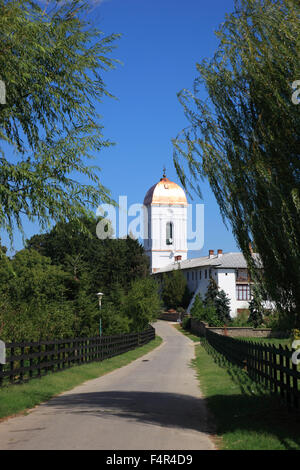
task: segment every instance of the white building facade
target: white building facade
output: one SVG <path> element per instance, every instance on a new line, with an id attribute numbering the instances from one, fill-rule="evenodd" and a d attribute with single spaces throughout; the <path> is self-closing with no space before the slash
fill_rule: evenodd
<path id="1" fill-rule="evenodd" d="M 162 274 L 180 268 L 186 279 L 189 290 L 194 294 L 188 309 L 189 312 L 196 295 L 200 293 L 203 299 L 206 293 L 210 278 L 215 280 L 219 288 L 227 294 L 230 300 L 231 317 L 235 317 L 243 310 L 248 309 L 251 298 L 251 284 L 248 274 L 246 261 L 242 253 L 224 253 L 219 249 L 215 254 L 213 250 L 209 250 L 208 256 L 191 259 L 187 259 L 187 201 L 185 193 L 182 188 L 168 179 L 165 173 L 158 183 L 152 186 L 147 193 L 144 200 L 145 211 L 144 224 L 144 245 L 145 251 L 149 258 L 151 273 L 161 279 Z"/>
<path id="2" fill-rule="evenodd" d="M 215 280 L 219 288 L 225 292 L 230 300 L 230 311 L 231 317 L 235 317 L 244 310 L 248 310 L 251 297 L 251 282 L 248 275 L 247 265 L 244 256 L 240 253 L 224 253 L 219 249 L 216 255 L 213 250 L 209 250 L 208 256 L 191 259 L 171 264 L 157 271 L 155 275 L 161 275 L 164 273 L 170 272 L 175 269 L 181 269 L 186 279 L 189 290 L 194 294 L 191 302 L 188 308 L 189 312 L 197 294 L 201 294 L 202 299 L 205 296 L 210 279 L 211 278 Z"/>
<path id="3" fill-rule="evenodd" d="M 151 272 L 153 273 L 178 260 L 187 260 L 187 200 L 183 189 L 175 183 L 169 180 L 164 173 L 160 181 L 151 187 L 147 193 L 144 200 L 145 211 L 144 224 L 144 245 L 145 251 L 149 258 Z"/>

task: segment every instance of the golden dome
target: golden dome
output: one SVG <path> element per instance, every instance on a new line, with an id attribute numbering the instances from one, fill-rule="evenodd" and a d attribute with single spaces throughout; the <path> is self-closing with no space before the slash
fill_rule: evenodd
<path id="1" fill-rule="evenodd" d="M 160 204 L 173 205 L 179 205 L 186 206 L 188 205 L 185 193 L 183 189 L 178 185 L 167 178 L 164 174 L 160 181 L 151 187 L 146 194 L 144 201 L 144 206 Z"/>

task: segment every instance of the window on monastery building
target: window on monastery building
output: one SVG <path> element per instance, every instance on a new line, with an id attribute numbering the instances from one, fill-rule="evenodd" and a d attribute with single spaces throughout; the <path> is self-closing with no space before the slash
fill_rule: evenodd
<path id="1" fill-rule="evenodd" d="M 245 282 L 249 281 L 249 277 L 248 270 L 246 269 L 237 269 L 236 276 L 237 282 Z"/>
<path id="2" fill-rule="evenodd" d="M 205 270 L 205 279 L 207 279 L 207 270 Z"/>
<path id="3" fill-rule="evenodd" d="M 198 273 L 197 269 L 195 272 L 195 279 L 197 282 Z"/>
<path id="4" fill-rule="evenodd" d="M 166 244 L 168 245 L 172 245 L 173 243 L 173 224 L 172 222 L 168 222 L 166 225 Z"/>
<path id="5" fill-rule="evenodd" d="M 192 282 L 194 279 L 194 271 L 192 271 Z"/>
<path id="6" fill-rule="evenodd" d="M 202 272 L 203 271 L 199 270 L 199 280 L 201 280 L 202 276 Z"/>
<path id="7" fill-rule="evenodd" d="M 236 298 L 237 300 L 241 300 L 250 301 L 251 299 L 250 290 L 250 286 L 246 284 L 237 284 L 236 287 Z"/>
<path id="8" fill-rule="evenodd" d="M 189 281 L 189 273 L 188 271 L 186 275 L 187 277 L 187 281 Z"/>

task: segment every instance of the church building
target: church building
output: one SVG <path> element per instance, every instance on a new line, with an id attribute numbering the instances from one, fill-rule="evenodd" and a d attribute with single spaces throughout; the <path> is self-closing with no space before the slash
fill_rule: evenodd
<path id="1" fill-rule="evenodd" d="M 216 253 L 211 249 L 206 256 L 188 259 L 187 236 L 187 209 L 188 203 L 184 190 L 178 185 L 167 178 L 164 170 L 163 177 L 147 191 L 144 201 L 146 212 L 144 223 L 144 231 L 146 235 L 144 241 L 145 252 L 149 256 L 151 273 L 155 276 L 162 278 L 162 274 L 180 268 L 186 278 L 189 289 L 194 295 L 188 309 L 189 312 L 195 297 L 199 292 L 204 298 L 210 278 L 214 279 L 220 289 L 224 290 L 230 300 L 231 316 L 236 317 L 241 310 L 248 309 L 251 298 L 251 282 L 249 278 L 246 261 L 242 253 L 223 253 L 223 249 L 218 249 Z"/>
<path id="2" fill-rule="evenodd" d="M 144 248 L 150 260 L 150 270 L 154 273 L 172 263 L 187 259 L 187 201 L 185 193 L 183 189 L 175 183 L 169 180 L 164 172 L 163 176 L 160 181 L 151 187 L 146 194 L 143 205 L 147 208 L 144 223 L 145 227 L 144 232 L 147 236 L 144 241 Z"/>

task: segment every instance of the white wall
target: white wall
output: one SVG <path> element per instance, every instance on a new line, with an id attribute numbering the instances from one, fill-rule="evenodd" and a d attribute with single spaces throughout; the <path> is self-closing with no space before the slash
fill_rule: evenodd
<path id="1" fill-rule="evenodd" d="M 197 291 L 198 293 L 200 292 L 203 298 L 205 294 L 209 283 L 209 268 L 195 268 L 193 269 L 185 270 L 183 271 L 185 276 L 187 280 L 187 284 L 189 289 L 192 293 Z M 205 269 L 207 272 L 207 278 L 205 278 Z M 200 270 L 201 272 L 201 281 L 200 278 Z M 196 271 L 197 273 L 197 280 L 196 277 Z"/>
<path id="2" fill-rule="evenodd" d="M 147 207 L 148 213 L 145 219 L 148 229 L 148 240 L 144 241 L 145 250 L 150 259 L 151 270 L 152 272 L 168 265 L 175 261 L 175 256 L 180 255 L 183 261 L 187 259 L 187 207 L 183 206 L 167 205 L 153 205 Z M 172 221 L 174 238 L 172 245 L 166 245 L 166 224 Z"/>
<path id="3" fill-rule="evenodd" d="M 215 279 L 220 289 L 224 290 L 228 296 L 230 300 L 230 313 L 231 317 L 237 317 L 237 309 L 248 309 L 249 305 L 249 301 L 240 301 L 236 299 L 236 269 L 217 269 L 211 268 L 211 277 Z M 209 268 L 201 268 L 202 274 L 201 281 L 198 276 L 198 282 L 192 280 L 192 271 L 196 272 L 196 269 L 192 270 L 186 270 L 184 272 L 185 276 L 187 276 L 187 272 L 189 271 L 189 275 L 188 286 L 191 292 L 196 292 L 188 308 L 189 313 L 195 297 L 199 292 L 204 299 L 209 282 Z M 207 269 L 207 279 L 205 279 L 205 269 Z M 195 273 L 194 278 L 195 280 Z"/>
<path id="4" fill-rule="evenodd" d="M 230 299 L 231 312 L 231 316 L 233 317 L 237 316 L 237 309 L 248 309 L 249 305 L 249 301 L 241 300 L 243 301 L 237 300 L 236 295 L 236 269 L 218 269 L 218 285 L 220 289 L 224 290 Z"/>

